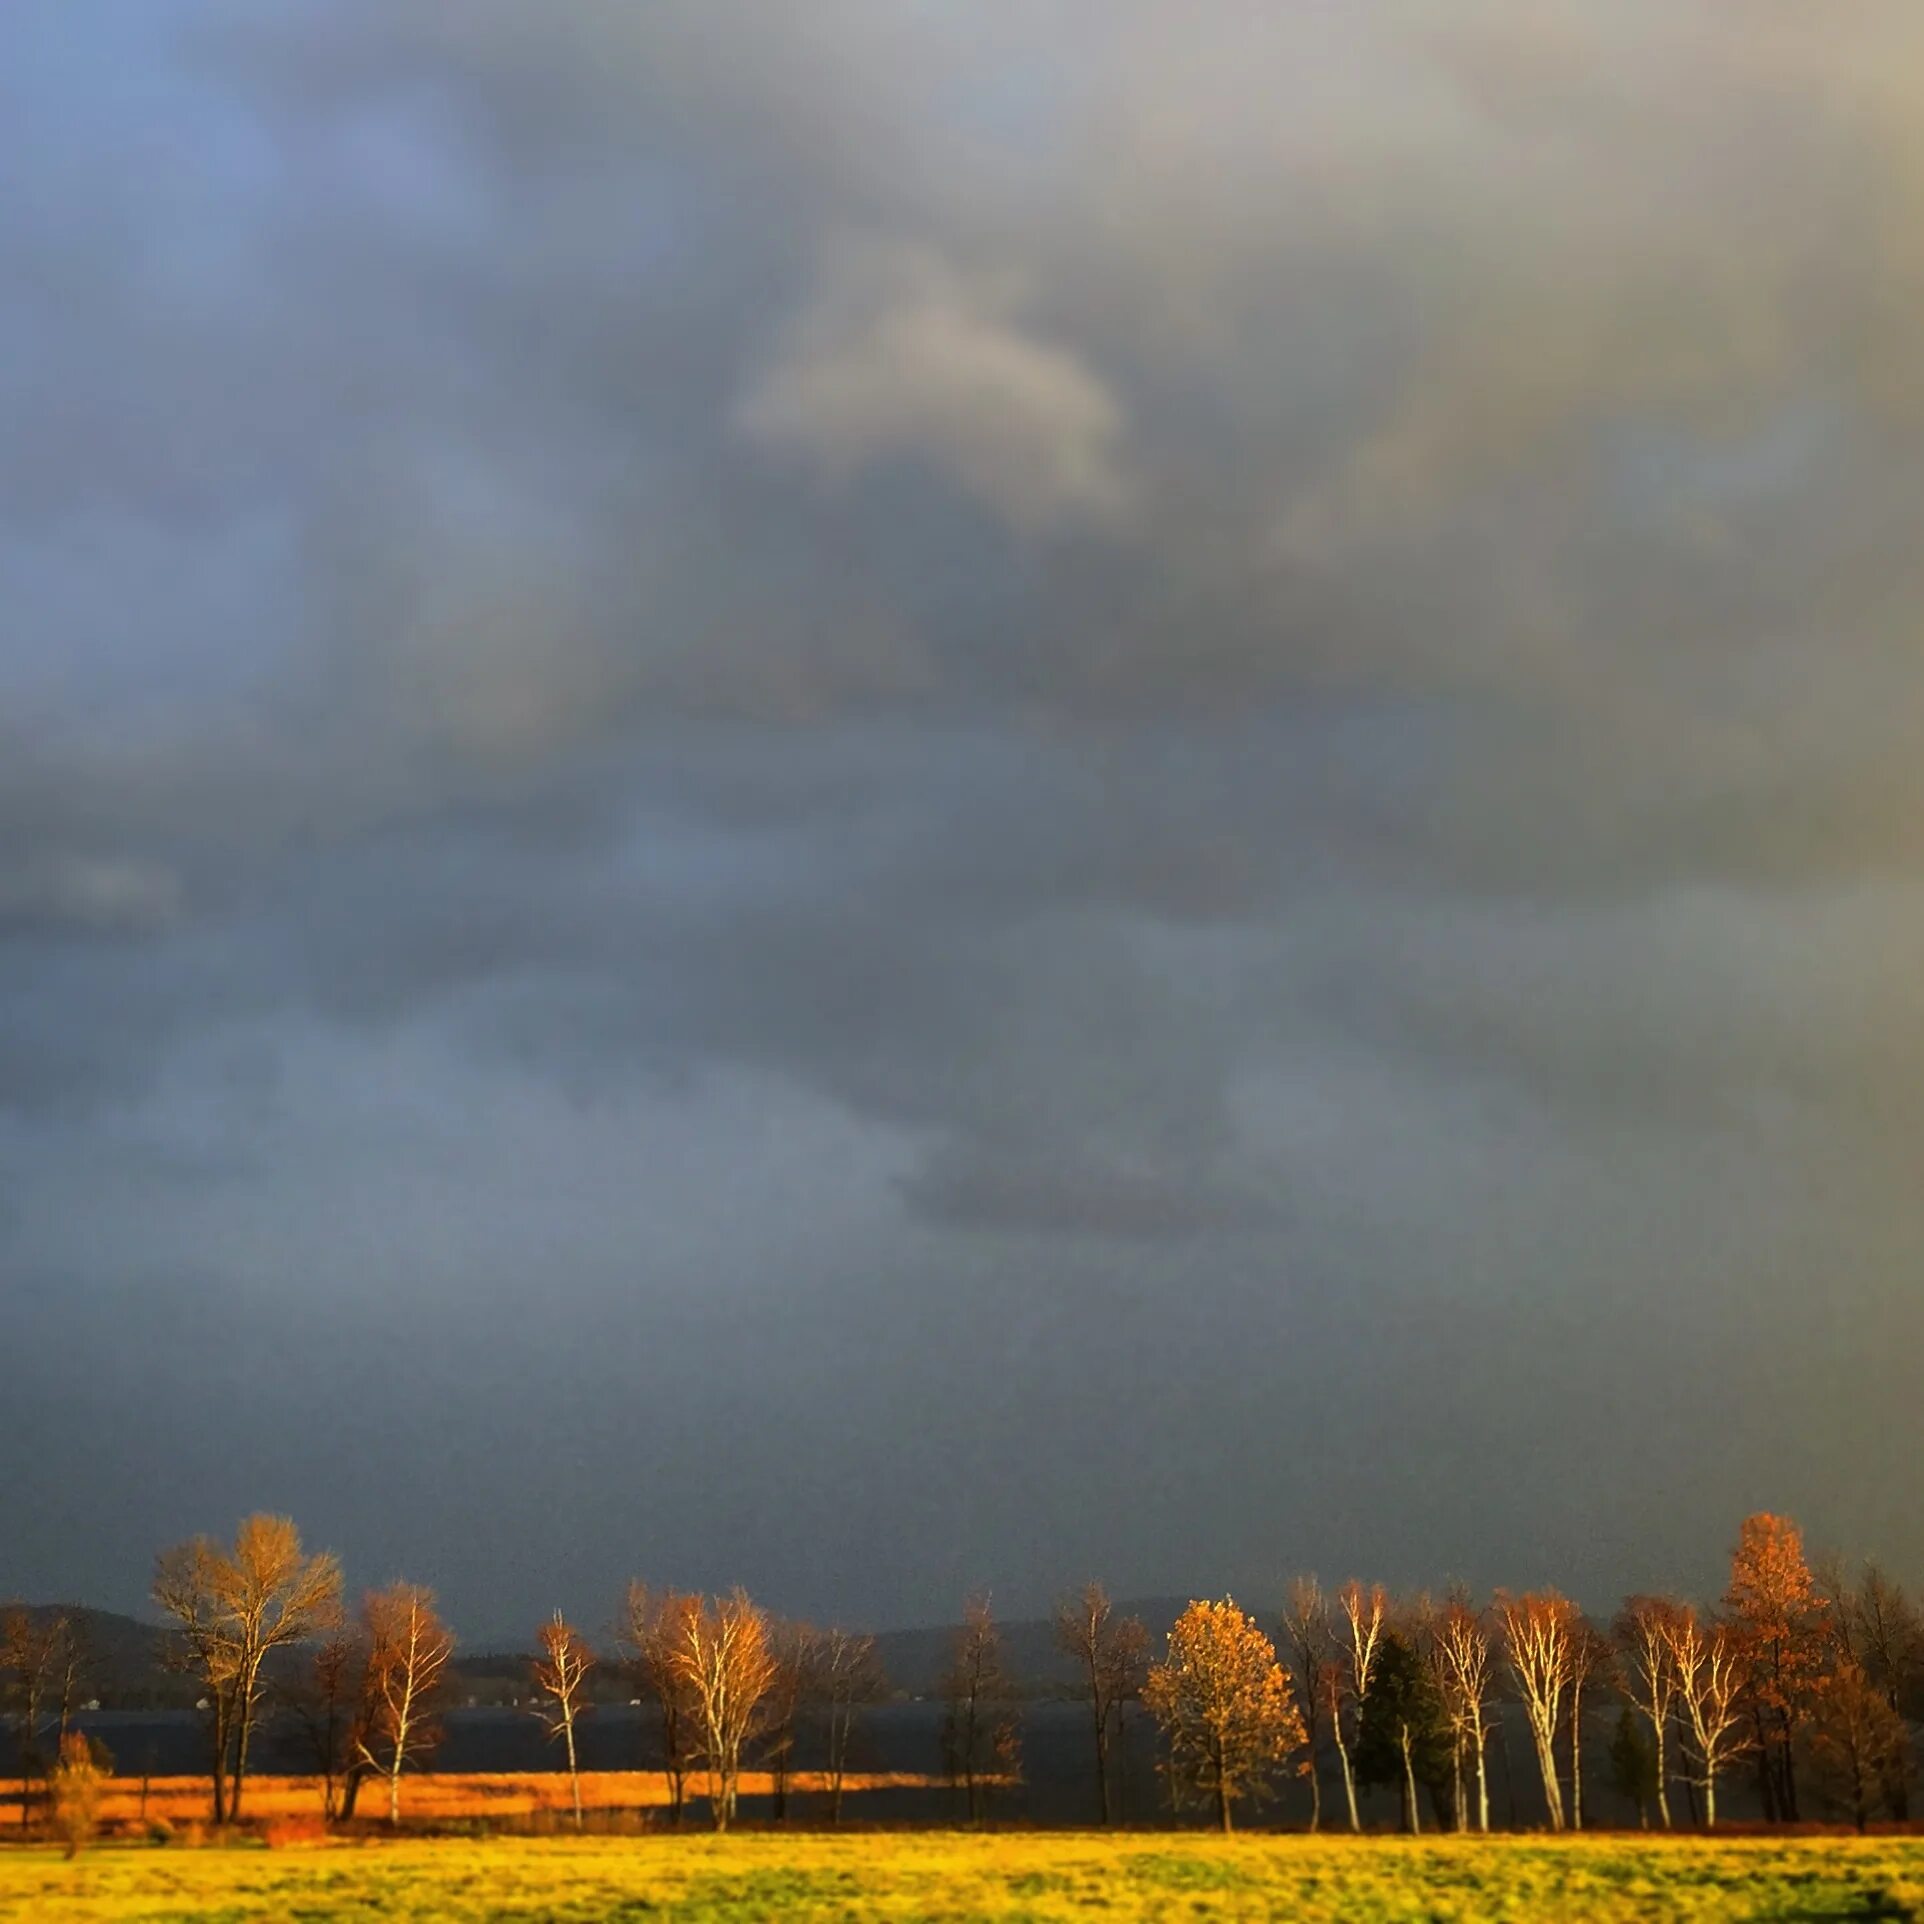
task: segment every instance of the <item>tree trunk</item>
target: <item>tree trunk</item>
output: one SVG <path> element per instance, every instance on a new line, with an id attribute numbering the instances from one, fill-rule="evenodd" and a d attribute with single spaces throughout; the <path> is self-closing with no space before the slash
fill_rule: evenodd
<path id="1" fill-rule="evenodd" d="M 1571 1750 L 1572 1770 L 1570 1820 L 1573 1830 L 1581 1831 L 1583 1827 L 1581 1681 L 1572 1684 L 1571 1709 Z"/>
<path id="2" fill-rule="evenodd" d="M 1475 1771 L 1477 1790 L 1479 1831 L 1486 1834 L 1490 1831 L 1490 1804 L 1486 1763 L 1486 1734 L 1479 1722 L 1473 1736 Z"/>
<path id="3" fill-rule="evenodd" d="M 1108 1770 L 1107 1745 L 1107 1709 L 1092 1685 L 1092 1692 L 1095 1752 L 1101 1821 L 1105 1828 L 1113 1824 L 1112 1798 Z"/>
<path id="4" fill-rule="evenodd" d="M 1664 1719 L 1652 1718 L 1655 1755 L 1655 1801 L 1661 1825 L 1667 1831 L 1673 1827 L 1668 1801 L 1666 1745 Z"/>
<path id="5" fill-rule="evenodd" d="M 212 1773 L 212 1818 L 216 1828 L 222 1827 L 227 1820 L 226 1774 L 229 1742 L 228 1708 L 224 1691 L 216 1686 L 214 1697 L 214 1743 Z"/>
<path id="6" fill-rule="evenodd" d="M 1405 1830 L 1412 1835 L 1420 1834 L 1421 1826 L 1413 1767 L 1409 1729 L 1406 1722 L 1400 1728 L 1400 1744 L 1404 1767 L 1404 1798 L 1406 1819 Z"/>
<path id="7" fill-rule="evenodd" d="M 1554 1754 L 1552 1731 L 1533 1725 L 1533 1735 L 1539 1764 L 1550 1828 L 1555 1832 L 1562 1832 L 1565 1827 L 1563 1803 Z"/>
<path id="8" fill-rule="evenodd" d="M 229 1800 L 229 1817 L 237 1822 L 241 1814 L 242 1797 L 254 1718 L 255 1686 L 251 1681 L 240 1690 L 236 1710 L 235 1757 Z"/>
<path id="9" fill-rule="evenodd" d="M 572 1718 L 569 1718 L 565 1728 L 566 1752 L 571 1786 L 574 1820 L 577 1833 L 582 1829 L 583 1813 Z"/>
<path id="10" fill-rule="evenodd" d="M 1335 1724 L 1334 1735 L 1346 1797 L 1350 1827 L 1353 1833 L 1360 1833 L 1361 1829 L 1353 1768 L 1346 1744 L 1343 1738 L 1339 1719 Z"/>

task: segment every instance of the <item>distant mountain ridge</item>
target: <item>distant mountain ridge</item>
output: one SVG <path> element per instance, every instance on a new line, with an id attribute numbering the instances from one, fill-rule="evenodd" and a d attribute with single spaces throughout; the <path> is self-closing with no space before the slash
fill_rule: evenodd
<path id="1" fill-rule="evenodd" d="M 89 1656 L 85 1694 L 110 1707 L 188 1707 L 199 1695 L 196 1682 L 168 1665 L 169 1631 L 162 1625 L 79 1604 L 20 1605 L 39 1623 L 64 1614 L 79 1624 Z M 875 1633 L 877 1652 L 892 1688 L 915 1698 L 936 1695 L 951 1659 L 959 1623 L 890 1629 Z M 1056 1645 L 1051 1618 L 1021 1618 L 1000 1622 L 1005 1664 L 1024 1694 L 1044 1696 L 1073 1692 L 1079 1681 L 1074 1663 Z M 511 1676 L 531 1653 L 529 1647 L 474 1647 L 461 1650 L 456 1666 L 476 1678 Z M 1188 1599 L 1152 1598 L 1118 1601 L 1117 1617 L 1138 1616 L 1148 1629 L 1154 1649 Z"/>

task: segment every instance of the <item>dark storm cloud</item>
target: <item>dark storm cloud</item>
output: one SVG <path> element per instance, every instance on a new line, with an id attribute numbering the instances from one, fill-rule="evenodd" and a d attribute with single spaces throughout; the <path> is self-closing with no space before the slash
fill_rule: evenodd
<path id="1" fill-rule="evenodd" d="M 1380 8 L 463 5 L 16 7 L 0 67 L 0 370 L 0 1225 L 39 1378 L 201 1465 L 216 1427 L 194 1337 L 234 1319 L 263 1357 L 299 1344 L 365 1447 L 413 1459 L 441 1433 L 475 1456 L 419 1550 L 461 1601 L 490 1595 L 476 1532 L 553 1528 L 552 1465 L 654 1461 L 682 1493 L 635 1488 L 622 1544 L 544 1563 L 607 1591 L 632 1553 L 670 1576 L 749 1574 L 800 1607 L 927 1614 L 973 1575 L 1019 1596 L 1100 1563 L 1127 1589 L 1260 1578 L 1287 1556 L 1598 1584 L 1703 1570 L 1741 1504 L 1806 1504 L 1814 1530 L 1924 1555 L 1892 1495 L 1855 1475 L 1866 1422 L 1915 1440 L 1916 1409 L 1874 1362 L 1916 1342 L 1914 1140 L 1924 1045 L 1908 992 L 1923 921 L 1914 637 L 1924 466 L 1922 30 L 1909 11 L 1567 6 Z M 34 1512 L 20 1582 L 125 1594 L 146 1545 L 67 1543 Z M 406 1527 L 336 1496 L 289 1443 L 273 1477 L 350 1550 L 401 1558 Z M 404 1422 L 349 1334 L 446 1357 Z M 1375 1440 L 1269 1468 L 1282 1402 L 1304 1435 Z M 1676 1493 L 1721 1426 L 1759 1447 Z M 76 1502 L 111 1509 L 117 1446 L 89 1457 Z M 1649 1405 L 1622 1473 L 1602 1474 L 1627 1396 Z M 1417 1500 L 1391 1474 L 1418 1449 L 1441 1481 Z M 1103 1459 L 1036 1470 L 1101 1430 Z M 901 1570 L 860 1592 L 886 1535 Z"/>

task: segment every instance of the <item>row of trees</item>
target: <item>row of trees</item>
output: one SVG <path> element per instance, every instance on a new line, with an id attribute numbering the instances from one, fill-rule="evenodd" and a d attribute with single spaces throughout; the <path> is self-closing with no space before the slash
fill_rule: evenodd
<path id="1" fill-rule="evenodd" d="M 1812 1569 L 1794 1524 L 1764 1513 L 1743 1523 L 1722 1604 L 1711 1611 L 1672 1597 L 1634 1596 L 1606 1628 L 1554 1591 L 1394 1600 L 1381 1585 L 1293 1582 L 1271 1634 L 1231 1601 L 1191 1603 L 1153 1662 L 1148 1632 L 1093 1583 L 1057 1608 L 1054 1630 L 1086 1697 L 1096 1800 L 1105 1823 L 1121 1815 L 1117 1737 L 1134 1705 L 1152 1715 L 1162 1736 L 1161 1768 L 1175 1803 L 1208 1805 L 1226 1828 L 1236 1807 L 1302 1782 L 1315 1829 L 1333 1784 L 1347 1826 L 1362 1829 L 1361 1791 L 1393 1787 L 1407 1828 L 1491 1829 L 1493 1748 L 1517 1819 L 1508 1738 L 1521 1726 L 1553 1830 L 1585 1824 L 1587 1735 L 1614 1708 L 1608 1781 L 1648 1822 L 1716 1824 L 1721 1790 L 1745 1767 L 1767 1819 L 1908 1817 L 1913 1764 L 1907 1715 L 1924 1708 L 1924 1622 L 1902 1589 L 1876 1570 Z M 399 1822 L 403 1773 L 433 1751 L 455 1645 L 428 1589 L 402 1581 L 367 1593 L 350 1613 L 335 1558 L 307 1552 L 289 1519 L 254 1515 L 227 1545 L 196 1537 L 157 1558 L 153 1596 L 174 1626 L 175 1661 L 198 1680 L 209 1719 L 214 1819 L 241 1816 L 253 1742 L 265 1710 L 275 1707 L 304 1731 L 321 1777 L 327 1818 L 352 1817 L 364 1783 L 384 1782 L 389 1821 Z M 559 1613 L 540 1628 L 528 1681 L 569 1775 L 576 1822 L 583 1817 L 577 1736 L 600 1667 L 656 1709 L 672 1819 L 679 1822 L 698 1778 L 718 1828 L 734 1820 L 745 1763 L 769 1771 L 777 1817 L 786 1813 L 804 1711 L 825 1734 L 829 1815 L 840 1816 L 857 1714 L 883 1692 L 872 1638 L 775 1621 L 740 1591 L 713 1598 L 631 1584 L 602 1653 Z M 960 1807 L 975 1822 L 1021 1770 L 1018 1696 L 986 1598 L 968 1602 L 943 1684 L 942 1759 Z M 23 1779 L 49 1730 L 65 1735 L 82 1686 L 84 1643 L 71 1618 L 15 1610 L 0 1621 L 0 1681 L 20 1736 Z"/>
<path id="2" fill-rule="evenodd" d="M 1481 1609 L 1462 1593 L 1394 1602 L 1383 1587 L 1350 1581 L 1328 1595 L 1313 1576 L 1293 1583 L 1279 1626 L 1288 1666 L 1258 1623 L 1229 1601 L 1192 1603 L 1173 1628 L 1164 1660 L 1146 1664 L 1140 1624 L 1116 1624 L 1098 1586 L 1058 1612 L 1058 1640 L 1087 1660 L 1096 1715 L 1095 1769 L 1106 1814 L 1109 1807 L 1104 1711 L 1139 1694 L 1163 1730 L 1165 1772 L 1175 1801 L 1209 1803 L 1226 1829 L 1237 1802 L 1269 1795 L 1291 1775 L 1308 1780 L 1311 1828 L 1322 1823 L 1324 1771 L 1333 1763 L 1350 1829 L 1361 1829 L 1358 1787 L 1394 1785 L 1407 1830 L 1419 1830 L 1426 1799 L 1437 1821 L 1455 1830 L 1491 1829 L 1490 1748 L 1503 1734 L 1501 1698 L 1514 1704 L 1529 1738 L 1550 1828 L 1584 1825 L 1586 1711 L 1613 1700 L 1619 1713 L 1609 1755 L 1614 1789 L 1667 1829 L 1673 1822 L 1671 1786 L 1681 1782 L 1693 1822 L 1717 1824 L 1719 1785 L 1748 1760 L 1766 1820 L 1793 1822 L 1805 1814 L 1804 1778 L 1814 1777 L 1824 1809 L 1863 1826 L 1879 1814 L 1906 1820 L 1914 1763 L 1906 1713 L 1924 1697 L 1924 1621 L 1901 1589 L 1871 1565 L 1853 1582 L 1840 1568 L 1813 1572 L 1794 1523 L 1762 1513 L 1743 1523 L 1722 1607 L 1709 1613 L 1673 1597 L 1633 1596 L 1606 1633 L 1555 1590 L 1499 1595 Z"/>
<path id="3" fill-rule="evenodd" d="M 217 1824 L 241 1817 L 252 1741 L 269 1703 L 285 1710 L 304 1732 L 321 1778 L 326 1821 L 352 1819 L 364 1782 L 384 1781 L 389 1822 L 399 1824 L 402 1774 L 434 1751 L 455 1642 L 429 1589 L 406 1581 L 367 1592 L 353 1618 L 344 1609 L 340 1567 L 330 1555 L 306 1553 L 290 1519 L 259 1514 L 243 1521 L 230 1547 L 199 1536 L 159 1556 L 152 1594 L 175 1630 L 174 1661 L 201 1684 L 210 1724 L 212 1805 Z M 819 1706 L 826 1726 L 829 1814 L 839 1819 L 857 1713 L 882 1692 L 872 1637 L 776 1622 L 740 1591 L 711 1598 L 635 1584 L 627 1592 L 614 1634 L 616 1666 L 658 1710 L 673 1821 L 682 1818 L 692 1777 L 702 1774 L 715 1827 L 725 1829 L 736 1815 L 743 1763 L 756 1745 L 785 1801 L 801 1707 Z M 577 1736 L 600 1655 L 584 1634 L 558 1611 L 539 1628 L 529 1674 L 539 1717 L 562 1750 L 576 1825 L 584 1819 Z M 298 1649 L 299 1660 L 270 1688 L 276 1653 Z"/>

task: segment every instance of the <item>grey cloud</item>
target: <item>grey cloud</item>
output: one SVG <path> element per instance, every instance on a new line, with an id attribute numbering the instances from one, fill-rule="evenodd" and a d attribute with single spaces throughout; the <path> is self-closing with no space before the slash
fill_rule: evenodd
<path id="1" fill-rule="evenodd" d="M 912 254 L 838 260 L 794 333 L 737 404 L 735 423 L 752 442 L 805 457 L 834 481 L 893 458 L 921 457 L 1021 531 L 1118 520 L 1130 491 L 1121 460 L 1122 416 L 1114 397 L 1073 354 L 1024 332 L 998 290 L 967 287 L 938 259 Z"/>
<path id="2" fill-rule="evenodd" d="M 1886 1350 L 1916 1327 L 1897 1290 L 1921 1230 L 1903 1162 L 1924 1056 L 1905 993 L 1918 938 L 1919 262 L 1924 180 L 1915 13 L 1562 6 L 952 8 L 373 4 L 106 8 L 92 30 L 33 0 L 17 61 L 0 61 L 1 248 L 23 267 L 0 327 L 0 1176 L 35 1284 L 34 1357 L 110 1352 L 127 1301 L 188 1301 L 202 1269 L 243 1292 L 262 1353 L 306 1333 L 352 1269 L 453 1345 L 524 1430 L 700 1469 L 667 1350 L 765 1444 L 792 1421 L 852 1489 L 869 1473 L 809 1413 L 936 1427 L 908 1455 L 974 1557 L 1020 1561 L 966 1467 L 1017 1477 L 1087 1394 L 1047 1346 L 1099 1323 L 1106 1380 L 1138 1384 L 1141 1428 L 1115 1444 L 1157 1524 L 1118 1522 L 1138 1588 L 1176 1587 L 1242 1529 L 1314 1531 L 1326 1488 L 1414 1533 L 1476 1532 L 1489 1562 L 1580 1534 L 1550 1482 L 1589 1475 L 1654 1302 L 1680 1318 L 1636 1476 L 1715 1431 L 1662 1402 L 1754 1302 L 1841 1375 L 1854 1352 L 1799 1292 L 1833 1263 Z M 1217 1481 L 1204 1401 L 1228 1413 L 1239 1463 L 1273 1443 L 1272 1385 L 1237 1386 L 1265 1344 L 1321 1429 L 1366 1422 L 1457 1479 L 1428 1521 L 1369 1471 L 1322 1460 L 1190 1525 L 1182 1487 Z M 1582 1341 L 1582 1416 L 1510 1503 L 1502 1427 L 1425 1374 L 1488 1356 L 1506 1407 L 1542 1412 L 1545 1372 Z M 1711 1401 L 1742 1429 L 1742 1376 L 1780 1389 L 1811 1441 L 1803 1492 L 1868 1528 L 1882 1499 L 1846 1488 L 1818 1394 L 1762 1335 Z M 785 1544 L 785 1580 L 832 1593 L 801 1539 L 848 1540 L 804 1489 L 761 1498 L 746 1457 L 716 1467 L 732 1524 Z M 591 1332 L 510 1370 L 531 1276 Z M 726 1562 L 688 1504 L 663 1551 Z M 596 1344 L 659 1400 L 637 1413 L 610 1390 Z M 520 1482 L 502 1505 L 538 1532 L 546 1494 Z M 452 1364 L 434 1394 L 486 1435 Z M 1040 1534 L 1087 1521 L 1059 1492 Z M 874 1506 L 912 1532 L 907 1485 Z M 187 1388 L 155 1420 L 189 1436 Z"/>

